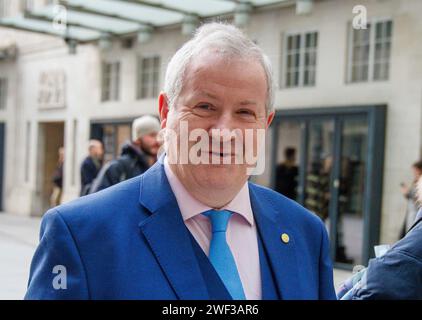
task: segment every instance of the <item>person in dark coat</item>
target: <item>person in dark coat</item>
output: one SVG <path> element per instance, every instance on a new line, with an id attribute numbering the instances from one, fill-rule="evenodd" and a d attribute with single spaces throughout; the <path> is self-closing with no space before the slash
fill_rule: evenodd
<path id="1" fill-rule="evenodd" d="M 94 193 L 126 180 L 137 176 L 143 173 L 155 163 L 160 145 L 157 139 L 158 132 L 160 131 L 160 123 L 157 118 L 147 115 L 134 120 L 132 127 L 132 141 L 125 144 L 122 148 L 121 155 L 117 159 L 112 161 L 101 169 L 97 177 L 94 181 L 90 189 L 90 193 Z"/>
<path id="2" fill-rule="evenodd" d="M 88 194 L 92 183 L 98 174 L 102 166 L 103 157 L 104 153 L 104 149 L 101 141 L 97 140 L 90 140 L 88 150 L 89 154 L 84 160 L 81 165 L 81 191 L 80 195 L 82 196 Z"/>
<path id="3" fill-rule="evenodd" d="M 284 152 L 285 156 L 285 161 L 277 166 L 276 171 L 276 186 L 275 190 L 293 200 L 296 200 L 297 196 L 297 186 L 298 168 L 296 164 L 296 149 L 291 147 L 287 147 Z"/>
<path id="4" fill-rule="evenodd" d="M 383 255 L 377 258 L 371 260 L 361 279 L 351 290 L 347 299 L 356 300 L 422 300 L 422 211 L 419 210 L 414 223 L 403 239 L 400 240 Z M 422 201 L 422 177 L 418 183 L 418 193 L 419 201 Z"/>

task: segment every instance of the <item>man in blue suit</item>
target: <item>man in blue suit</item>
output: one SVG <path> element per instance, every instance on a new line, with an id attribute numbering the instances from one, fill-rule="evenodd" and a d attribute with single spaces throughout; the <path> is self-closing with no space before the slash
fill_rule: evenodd
<path id="1" fill-rule="evenodd" d="M 202 25 L 191 40 L 178 50 L 167 67 L 164 91 L 159 98 L 159 109 L 164 138 L 165 152 L 154 166 L 142 175 L 104 190 L 50 210 L 42 221 L 40 243 L 32 262 L 26 299 L 335 299 L 327 233 L 320 219 L 291 200 L 275 192 L 248 182 L 252 167 L 258 168 L 256 158 L 247 157 L 248 152 L 261 150 L 263 144 L 258 137 L 259 132 L 267 130 L 273 118 L 273 83 L 270 63 L 259 47 L 233 26 L 216 23 Z"/>

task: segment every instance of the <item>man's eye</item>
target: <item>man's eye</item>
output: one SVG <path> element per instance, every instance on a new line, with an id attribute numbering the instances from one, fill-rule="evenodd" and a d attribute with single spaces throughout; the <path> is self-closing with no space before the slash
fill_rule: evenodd
<path id="1" fill-rule="evenodd" d="M 213 110 L 213 106 L 209 104 L 200 104 L 196 106 L 196 108 L 202 110 L 206 111 L 210 111 Z"/>
<path id="2" fill-rule="evenodd" d="M 252 110 L 248 110 L 244 109 L 246 110 L 239 110 L 238 113 L 242 115 L 249 116 L 255 116 L 255 114 Z"/>

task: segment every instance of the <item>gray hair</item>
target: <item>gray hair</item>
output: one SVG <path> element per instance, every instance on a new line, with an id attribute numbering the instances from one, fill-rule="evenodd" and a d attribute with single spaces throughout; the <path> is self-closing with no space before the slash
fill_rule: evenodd
<path id="1" fill-rule="evenodd" d="M 168 64 L 165 77 L 164 91 L 167 97 L 169 106 L 173 107 L 183 87 L 185 74 L 188 66 L 192 59 L 211 47 L 218 49 L 218 52 L 228 57 L 252 59 L 258 61 L 262 66 L 265 72 L 267 83 L 267 91 L 266 108 L 267 114 L 273 111 L 274 97 L 274 87 L 272 69 L 269 58 L 265 55 L 261 49 L 240 30 L 232 25 L 214 22 L 205 24 L 197 29 L 193 38 L 187 42 L 177 51 Z"/>
<path id="2" fill-rule="evenodd" d="M 132 124 L 132 141 L 136 141 L 137 139 L 149 134 L 153 133 L 157 133 L 159 132 L 161 128 L 159 120 L 155 117 L 150 115 L 144 115 L 134 120 Z"/>

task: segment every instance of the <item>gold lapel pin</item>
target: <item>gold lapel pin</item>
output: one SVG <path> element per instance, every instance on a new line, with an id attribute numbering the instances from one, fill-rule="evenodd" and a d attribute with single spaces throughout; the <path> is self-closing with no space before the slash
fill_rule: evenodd
<path id="1" fill-rule="evenodd" d="M 288 234 L 284 233 L 281 235 L 281 238 L 282 242 L 286 244 L 289 243 L 290 239 Z"/>

